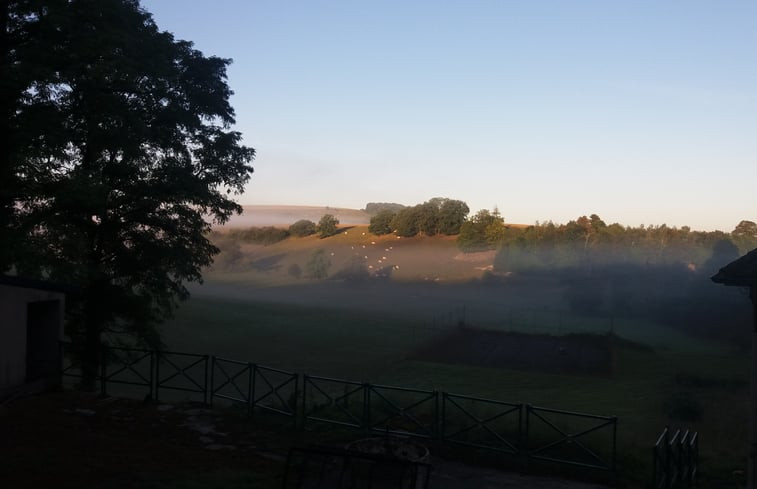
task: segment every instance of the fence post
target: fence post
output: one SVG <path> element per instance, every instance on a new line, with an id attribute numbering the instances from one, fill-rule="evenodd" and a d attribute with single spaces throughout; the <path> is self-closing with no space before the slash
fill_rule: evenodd
<path id="1" fill-rule="evenodd" d="M 518 432 L 517 447 L 518 451 L 522 454 L 526 451 L 524 446 L 523 425 L 523 403 L 518 404 Z"/>
<path id="2" fill-rule="evenodd" d="M 254 386 L 255 379 L 254 378 L 255 374 L 254 365 L 249 361 L 247 366 L 248 370 L 248 385 L 247 408 L 247 413 L 248 417 L 252 415 L 253 406 Z"/>
<path id="3" fill-rule="evenodd" d="M 255 397 L 257 369 L 258 369 L 257 364 L 250 363 L 250 374 L 252 379 L 251 382 L 251 388 L 249 400 L 249 414 L 252 418 L 254 415 L 254 410 L 256 403 Z"/>
<path id="4" fill-rule="evenodd" d="M 440 427 L 439 418 L 440 414 L 439 397 L 439 392 L 436 390 L 434 390 L 434 409 L 433 436 L 434 440 L 440 440 L 441 436 L 440 435 L 440 430 L 439 425 Z"/>
<path id="5" fill-rule="evenodd" d="M 156 360 L 155 377 L 156 375 L 155 388 L 155 398 L 156 402 L 159 402 L 160 375 L 161 352 L 160 349 L 155 351 Z"/>
<path id="6" fill-rule="evenodd" d="M 667 425 L 664 439 L 665 455 L 665 467 L 666 465 L 664 484 L 665 489 L 670 489 L 672 484 L 671 461 L 671 454 L 669 438 L 669 432 Z"/>
<path id="7" fill-rule="evenodd" d="M 155 351 L 150 349 L 150 377 L 149 396 L 157 402 L 157 378 L 155 372 Z"/>
<path id="8" fill-rule="evenodd" d="M 441 417 L 441 427 L 439 431 L 439 440 L 442 442 L 446 441 L 444 435 L 446 431 L 446 415 L 447 393 L 442 391 Z"/>
<path id="9" fill-rule="evenodd" d="M 107 367 L 107 347 L 103 345 L 100 348 L 100 366 L 101 394 L 102 398 L 106 396 Z"/>
<path id="10" fill-rule="evenodd" d="M 301 410 L 302 418 L 301 429 L 305 430 L 306 423 L 307 419 L 307 408 L 306 404 L 307 400 L 307 392 L 308 376 L 305 372 L 302 375 L 303 380 L 302 393 L 302 405 Z"/>
<path id="11" fill-rule="evenodd" d="M 209 386 L 209 377 L 208 379 L 209 371 L 209 356 L 204 354 L 204 393 L 203 406 L 209 407 L 209 394 L 208 390 Z"/>
<path id="12" fill-rule="evenodd" d="M 211 408 L 213 405 L 213 401 L 215 390 L 215 360 L 216 362 L 215 356 L 211 355 L 209 359 L 210 364 L 209 375 L 209 395 L 208 404 Z"/>
<path id="13" fill-rule="evenodd" d="M 525 434 L 523 442 L 524 448 L 524 452 L 526 457 L 530 457 L 530 449 L 529 445 L 530 431 L 530 415 L 531 407 L 530 403 L 525 405 L 526 410 L 525 417 Z"/>
<path id="14" fill-rule="evenodd" d="M 364 435 L 368 436 L 370 433 L 370 418 L 371 414 L 370 403 L 370 384 L 366 382 L 363 382 L 363 418 L 362 422 Z"/>
<path id="15" fill-rule="evenodd" d="M 300 376 L 299 373 L 295 373 L 294 382 L 294 390 L 293 401 L 295 405 L 291 406 L 293 417 L 293 421 L 294 429 L 297 430 L 298 426 L 298 410 L 299 404 L 298 399 L 300 394 L 299 389 L 299 380 Z"/>
<path id="16" fill-rule="evenodd" d="M 616 466 L 617 444 L 617 426 L 618 420 L 617 416 L 613 416 L 613 440 L 612 451 L 611 468 L 612 472 L 616 472 Z"/>

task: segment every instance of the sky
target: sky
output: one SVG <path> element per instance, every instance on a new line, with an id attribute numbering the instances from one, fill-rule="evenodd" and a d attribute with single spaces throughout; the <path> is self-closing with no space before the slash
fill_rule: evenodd
<path id="1" fill-rule="evenodd" d="M 695 229 L 731 231 L 741 219 L 757 221 L 757 3 L 751 0 L 701 1 L 567 1 L 362 1 L 142 0 L 142 6 L 153 15 L 158 27 L 194 44 L 204 54 L 234 59 L 227 73 L 238 125 L 246 144 L 256 149 L 255 170 L 240 204 L 322 205 L 363 209 L 368 202 L 396 202 L 411 206 L 437 196 L 464 200 L 472 210 L 497 207 L 508 223 L 530 223 L 549 220 L 559 223 L 596 212 L 608 223 L 685 226 Z"/>

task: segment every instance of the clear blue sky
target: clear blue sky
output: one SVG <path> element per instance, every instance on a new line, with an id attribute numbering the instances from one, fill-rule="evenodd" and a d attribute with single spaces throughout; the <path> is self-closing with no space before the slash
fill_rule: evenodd
<path id="1" fill-rule="evenodd" d="M 522 224 L 546 219 L 561 223 L 584 214 L 597 213 L 607 221 L 629 225 L 663 224 L 730 231 L 742 219 L 757 220 L 757 2 L 751 1 L 458 1 L 336 1 L 152 0 L 141 3 L 152 13 L 159 27 L 193 43 L 207 55 L 234 58 L 228 73 L 239 130 L 258 153 L 252 178 L 241 204 L 294 204 L 362 208 L 368 202 L 382 201 L 415 204 L 439 195 L 465 200 L 473 211 L 497 205 L 507 221 Z"/>

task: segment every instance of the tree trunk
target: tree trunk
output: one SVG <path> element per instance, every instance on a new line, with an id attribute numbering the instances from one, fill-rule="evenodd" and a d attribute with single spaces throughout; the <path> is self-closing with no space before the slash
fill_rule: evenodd
<path id="1" fill-rule="evenodd" d="M 100 327 L 98 315 L 96 312 L 97 305 L 93 303 L 93 297 L 89 296 L 85 305 L 84 326 L 84 346 L 82 360 L 82 387 L 84 390 L 94 392 L 97 386 L 96 381 L 101 367 L 102 349 L 100 334 Z"/>

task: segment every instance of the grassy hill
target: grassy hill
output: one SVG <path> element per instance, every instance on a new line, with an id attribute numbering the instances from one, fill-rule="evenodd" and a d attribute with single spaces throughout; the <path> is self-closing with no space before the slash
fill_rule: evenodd
<path id="1" fill-rule="evenodd" d="M 494 251 L 464 254 L 458 250 L 455 236 L 445 236 L 401 238 L 394 235 L 374 236 L 365 225 L 359 226 L 341 226 L 338 234 L 322 239 L 315 235 L 302 238 L 292 237 L 271 245 L 261 245 L 240 243 L 241 258 L 231 265 L 226 264 L 223 256 L 219 257 L 218 264 L 207 276 L 211 280 L 268 284 L 290 284 L 302 281 L 289 273 L 290 266 L 297 265 L 303 270 L 311 254 L 316 250 L 324 250 L 331 263 L 329 275 L 337 275 L 358 259 L 373 278 L 389 278 L 402 281 L 429 281 L 440 282 L 470 280 L 480 278 L 486 269 L 491 269 L 494 258 Z"/>

